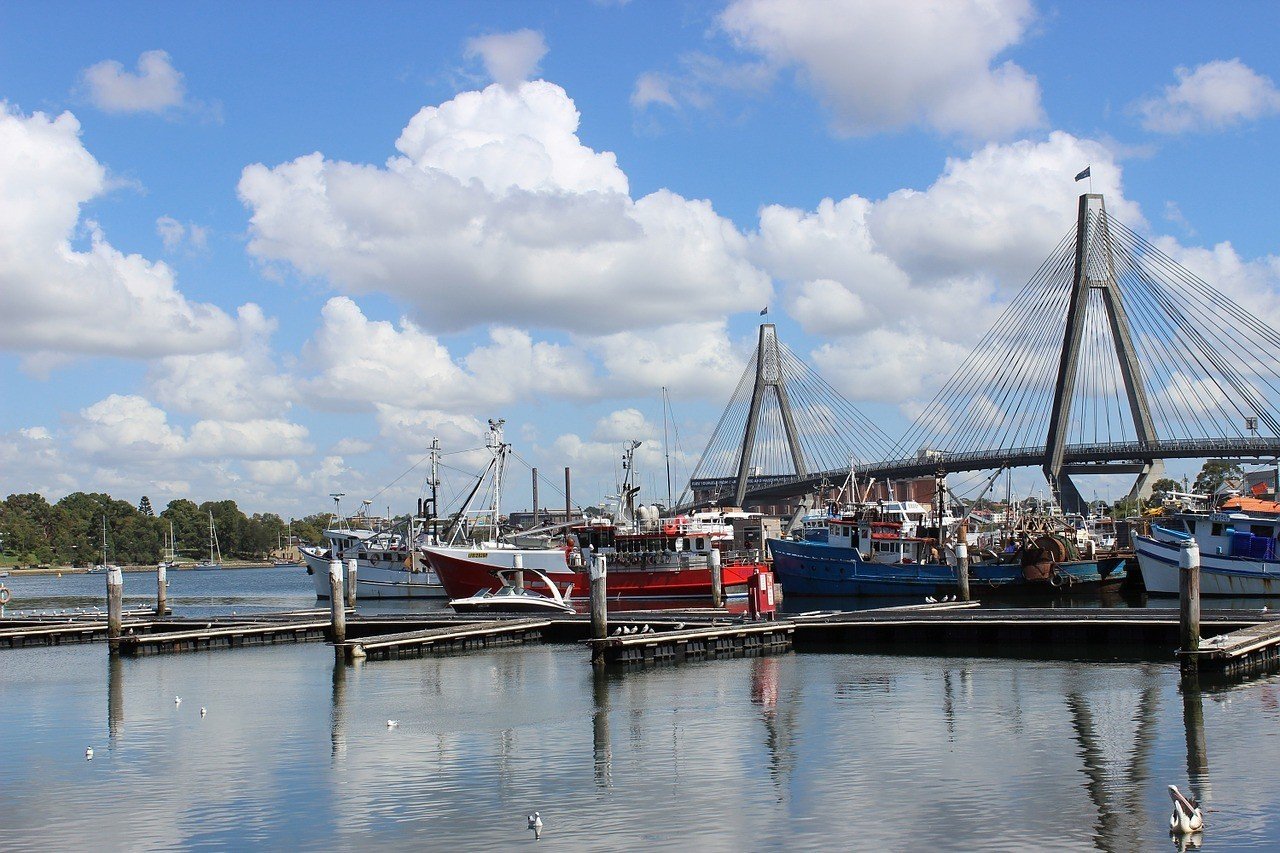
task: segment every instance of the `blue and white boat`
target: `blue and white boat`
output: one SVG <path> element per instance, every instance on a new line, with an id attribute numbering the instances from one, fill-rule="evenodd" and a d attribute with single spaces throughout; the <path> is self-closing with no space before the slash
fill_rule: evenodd
<path id="1" fill-rule="evenodd" d="M 1183 541 L 1194 538 L 1200 549 L 1200 590 L 1202 596 L 1245 597 L 1280 597 L 1280 561 L 1277 557 L 1277 535 L 1280 531 L 1280 506 L 1269 502 L 1234 499 L 1215 512 L 1182 512 L 1152 523 L 1150 535 L 1136 535 L 1134 548 L 1148 594 L 1177 596 L 1179 592 L 1179 552 Z M 1275 507 L 1274 511 L 1263 510 L 1253 505 Z"/>
<path id="2" fill-rule="evenodd" d="M 958 582 L 954 554 L 935 539 L 914 535 L 917 531 L 901 523 L 862 518 L 844 517 L 828 521 L 827 542 L 769 539 L 775 577 L 789 596 L 868 596 L 903 597 L 946 596 L 958 591 Z M 1051 595 L 1070 590 L 1076 593 L 1118 587 L 1126 577 L 1124 560 L 1077 560 L 1062 536 L 1053 540 L 1059 549 L 1056 554 L 1038 544 L 1046 538 L 1042 533 L 1024 549 L 1014 545 L 1003 553 L 989 553 L 986 559 L 976 558 L 969 568 L 969 584 L 973 596 L 997 594 L 1034 594 Z"/>

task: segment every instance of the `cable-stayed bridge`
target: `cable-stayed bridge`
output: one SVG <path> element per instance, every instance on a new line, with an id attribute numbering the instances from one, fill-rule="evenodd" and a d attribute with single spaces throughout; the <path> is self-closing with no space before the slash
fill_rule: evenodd
<path id="1" fill-rule="evenodd" d="M 1280 454 L 1280 334 L 1262 319 L 1183 267 L 1146 239 L 1107 214 L 1101 194 L 1081 195 L 1077 221 L 900 439 L 895 441 L 778 341 L 773 325 L 761 326 L 759 345 L 690 479 L 695 503 L 731 503 L 808 492 L 824 480 L 842 482 L 851 466 L 862 482 L 1017 467 L 1039 467 L 1066 508 L 1083 505 L 1072 477 L 1089 474 L 1137 474 L 1132 494 L 1145 495 L 1169 458 L 1273 458 Z M 1280 308 L 1269 294 L 1257 294 L 1267 308 Z"/>

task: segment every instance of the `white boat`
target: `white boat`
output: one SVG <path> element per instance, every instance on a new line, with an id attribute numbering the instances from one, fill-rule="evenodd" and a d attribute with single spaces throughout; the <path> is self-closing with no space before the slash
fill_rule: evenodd
<path id="1" fill-rule="evenodd" d="M 1280 530 L 1280 505 L 1259 501 L 1249 503 L 1269 506 L 1275 510 L 1241 509 L 1239 498 L 1214 513 L 1186 512 L 1152 522 L 1150 536 L 1135 536 L 1135 552 L 1148 594 L 1175 596 L 1179 594 L 1179 554 L 1182 542 L 1194 538 L 1200 548 L 1200 588 L 1202 596 L 1243 597 L 1280 597 L 1280 560 L 1277 556 L 1276 538 Z"/>
<path id="2" fill-rule="evenodd" d="M 529 569 L 500 569 L 493 572 L 502 585 L 497 591 L 487 589 L 475 595 L 449 601 L 450 607 L 459 613 L 540 613 L 544 612 L 571 613 L 576 611 L 564 601 L 572 593 L 572 584 L 563 596 L 554 583 L 542 572 Z M 531 576 L 540 581 L 539 585 L 547 590 L 547 594 L 535 592 L 524 585 L 525 576 Z"/>
<path id="3" fill-rule="evenodd" d="M 221 569 L 222 556 L 220 552 L 220 547 L 218 543 L 215 524 L 211 510 L 208 515 L 209 519 L 209 556 L 207 560 L 202 560 L 193 567 L 197 570 L 217 570 Z"/>
<path id="4" fill-rule="evenodd" d="M 327 600 L 330 596 L 328 572 L 331 559 L 338 558 L 345 563 L 352 558 L 357 559 L 357 597 L 406 599 L 447 597 L 438 578 L 418 549 L 431 541 L 431 534 L 420 531 L 421 520 L 412 518 L 396 526 L 384 519 L 372 518 L 363 512 L 347 520 L 340 514 L 339 495 L 334 495 L 335 510 L 331 527 L 323 532 L 327 546 L 298 546 L 309 573 L 312 577 L 317 598 Z"/>

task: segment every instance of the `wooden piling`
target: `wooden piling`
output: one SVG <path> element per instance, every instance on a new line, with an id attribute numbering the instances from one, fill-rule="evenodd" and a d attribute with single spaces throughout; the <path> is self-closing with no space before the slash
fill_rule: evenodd
<path id="1" fill-rule="evenodd" d="M 1180 649 L 1183 653 L 1182 660 L 1183 668 L 1198 668 L 1198 662 L 1194 654 L 1186 654 L 1197 652 L 1200 646 L 1200 552 L 1198 544 L 1193 538 L 1182 542 L 1179 554 Z"/>
<path id="2" fill-rule="evenodd" d="M 356 558 L 352 558 L 347 561 L 347 571 L 345 579 L 346 607 L 351 608 L 355 608 L 357 604 L 357 580 L 358 562 Z"/>
<path id="3" fill-rule="evenodd" d="M 601 640 L 607 636 L 608 628 L 606 575 L 607 571 L 607 558 L 603 555 L 592 554 L 590 564 L 590 614 L 593 639 Z M 605 659 L 603 646 L 596 644 L 592 646 L 592 665 L 603 665 Z"/>
<path id="4" fill-rule="evenodd" d="M 329 574 L 330 600 L 331 608 L 330 639 L 332 643 L 342 643 L 346 640 L 345 609 L 342 560 L 336 558 L 330 561 Z"/>
<path id="5" fill-rule="evenodd" d="M 156 617 L 164 617 L 167 610 L 167 564 L 163 562 L 157 565 Z"/>
<path id="6" fill-rule="evenodd" d="M 121 568 L 113 566 L 109 568 L 106 575 L 108 615 L 108 640 L 110 653 L 118 653 L 122 627 L 123 578 Z"/>
<path id="7" fill-rule="evenodd" d="M 969 558 L 967 546 L 967 523 L 963 522 L 958 526 L 957 535 L 958 539 L 955 549 L 957 568 L 957 582 L 959 590 L 959 601 L 967 601 L 971 600 L 969 584 Z"/>
<path id="8" fill-rule="evenodd" d="M 721 607 L 724 601 L 723 588 L 721 555 L 719 549 L 713 547 L 710 552 L 709 559 L 711 575 L 711 581 L 712 603 L 714 607 Z"/>

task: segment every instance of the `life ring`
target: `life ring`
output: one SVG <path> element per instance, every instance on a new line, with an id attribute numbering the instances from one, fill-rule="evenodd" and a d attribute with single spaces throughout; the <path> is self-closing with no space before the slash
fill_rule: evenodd
<path id="1" fill-rule="evenodd" d="M 0 586 L 0 605 L 5 605 L 10 601 L 11 593 L 8 587 Z"/>

